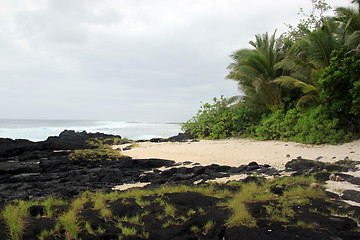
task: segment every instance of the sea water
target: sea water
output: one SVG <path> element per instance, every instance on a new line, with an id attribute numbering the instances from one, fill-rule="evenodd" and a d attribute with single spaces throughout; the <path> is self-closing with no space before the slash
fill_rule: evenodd
<path id="1" fill-rule="evenodd" d="M 64 130 L 70 130 L 92 132 L 90 133 L 100 132 L 108 134 L 119 135 L 124 138 L 125 137 L 134 140 L 138 140 L 142 139 L 147 140 L 153 138 L 165 138 L 176 135 L 181 132 L 181 123 L 165 122 L 136 122 L 114 121 L 92 121 L 70 120 L 18 120 L 0 119 L 0 138 L 23 139 L 27 139 L 33 141 L 41 141 L 45 140 L 50 136 L 57 136 Z"/>

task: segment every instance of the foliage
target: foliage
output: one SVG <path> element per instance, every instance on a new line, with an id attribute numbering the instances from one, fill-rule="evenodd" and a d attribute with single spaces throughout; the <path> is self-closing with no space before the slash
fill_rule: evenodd
<path id="1" fill-rule="evenodd" d="M 182 130 L 183 130 L 198 138 L 215 139 L 223 139 L 227 137 L 235 135 L 241 131 L 246 129 L 254 123 L 252 122 L 256 122 L 256 117 L 259 118 L 254 111 L 248 108 L 243 107 L 237 109 L 229 106 L 229 101 L 221 95 L 220 99 L 214 98 L 213 100 L 213 104 L 205 103 L 198 112 L 197 115 L 185 123 L 182 124 Z"/>
<path id="2" fill-rule="evenodd" d="M 243 105 L 259 108 L 264 112 L 271 111 L 276 111 L 281 103 L 284 93 L 282 87 L 272 81 L 284 74 L 282 69 L 277 67 L 277 63 L 281 62 L 284 59 L 286 46 L 284 46 L 282 38 L 275 39 L 275 33 L 269 37 L 268 33 L 255 36 L 256 40 L 254 41 L 250 41 L 250 45 L 255 48 L 253 50 L 245 49 L 239 50 L 230 55 L 234 62 L 227 67 L 230 71 L 226 78 L 236 81 L 239 87 L 245 94 L 243 97 Z"/>
<path id="3" fill-rule="evenodd" d="M 89 146 L 93 146 L 97 148 L 87 149 L 78 149 L 73 152 L 74 153 L 69 154 L 68 158 L 71 160 L 86 160 L 90 161 L 109 160 L 119 160 L 123 158 L 128 158 L 128 156 L 122 155 L 119 151 L 112 149 L 111 145 L 114 144 L 118 143 L 123 140 L 118 138 L 112 139 L 101 139 L 95 138 L 97 139 L 92 139 L 88 141 Z"/>
<path id="4" fill-rule="evenodd" d="M 357 9 L 353 8 L 340 7 L 335 10 L 336 17 L 325 17 L 324 13 L 331 8 L 324 0 L 313 0 L 313 10 L 307 14 L 302 8 L 299 13 L 305 17 L 296 27 L 289 25 L 289 31 L 276 39 L 274 34 L 270 36 L 266 33 L 255 35 L 255 41 L 249 41 L 253 49 L 241 49 L 234 52 L 231 56 L 233 62 L 227 67 L 230 71 L 226 78 L 236 81 L 244 95 L 232 97 L 227 100 L 223 96 L 220 100 L 214 99 L 214 104 L 204 104 L 198 114 L 183 125 L 183 129 L 196 137 L 211 139 L 224 138 L 235 135 L 243 137 L 255 137 L 262 140 L 277 139 L 316 144 L 345 142 L 360 136 L 360 54 L 360 4 L 358 0 L 351 2 L 357 5 Z M 238 103 L 231 106 L 228 104 L 235 99 Z"/>
<path id="5" fill-rule="evenodd" d="M 360 57 L 358 54 L 350 53 L 346 53 L 344 49 L 333 51 L 329 66 L 326 68 L 324 73 L 319 81 L 321 87 L 320 98 L 323 104 L 331 115 L 344 120 L 342 124 L 347 125 L 351 131 L 359 133 L 360 123 L 358 116 L 360 115 L 360 77 L 359 73 L 360 65 Z"/>
<path id="6" fill-rule="evenodd" d="M 300 19 L 300 23 L 295 27 L 290 24 L 286 24 L 289 29 L 289 31 L 284 33 L 284 37 L 288 39 L 293 41 L 297 39 L 298 37 L 303 36 L 303 33 L 301 29 L 306 29 L 313 30 L 321 28 L 321 24 L 325 17 L 324 13 L 332 8 L 327 4 L 325 0 L 312 0 L 312 9 L 309 13 L 305 12 L 303 8 L 300 8 L 300 12 L 297 14 L 303 16 L 303 17 L 304 18 Z"/>
<path id="7" fill-rule="evenodd" d="M 319 107 L 312 108 L 303 113 L 301 112 L 300 108 L 295 108 L 287 112 L 281 111 L 276 112 L 262 119 L 261 126 L 256 128 L 254 136 L 261 140 L 269 140 L 280 139 L 286 141 L 292 141 L 305 143 L 316 144 L 344 142 L 349 140 L 353 137 L 352 133 L 347 133 L 339 127 L 339 119 L 330 117 L 326 112 L 322 106 L 317 106 Z"/>
<path id="8" fill-rule="evenodd" d="M 113 145 L 117 145 L 131 142 L 130 140 L 116 137 L 108 138 L 103 138 L 99 137 L 101 138 L 93 138 L 87 141 L 87 143 L 91 146 L 97 147 L 98 148 L 102 148 Z"/>

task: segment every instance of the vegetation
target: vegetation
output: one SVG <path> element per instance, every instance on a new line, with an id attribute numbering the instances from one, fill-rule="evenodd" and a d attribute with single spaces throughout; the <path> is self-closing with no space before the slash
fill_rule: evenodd
<path id="1" fill-rule="evenodd" d="M 289 31 L 276 38 L 275 34 L 259 34 L 255 36 L 255 41 L 250 41 L 251 49 L 240 49 L 231 55 L 233 62 L 227 67 L 230 71 L 226 78 L 237 82 L 243 96 L 215 99 L 213 104 L 206 103 L 202 106 L 197 115 L 182 125 L 182 129 L 198 138 L 216 139 L 235 136 L 256 138 L 262 140 L 277 139 L 315 144 L 330 143 L 334 144 L 351 140 L 360 136 L 360 74 L 358 70 L 360 65 L 360 1 L 352 1 L 355 7 L 351 8 L 342 7 L 335 9 L 335 17 L 325 17 L 324 13 L 331 8 L 324 0 L 313 0 L 313 10 L 308 14 L 301 9 L 301 14 L 305 17 L 296 27 L 289 25 Z"/>
<path id="2" fill-rule="evenodd" d="M 24 219 L 28 214 L 28 208 L 33 204 L 30 202 L 21 201 L 17 201 L 13 204 L 11 204 L 5 207 L 1 214 L 5 221 L 8 229 L 9 229 L 9 238 L 13 240 L 21 239 L 21 235 L 22 235 L 25 228 L 26 223 Z"/>
<path id="3" fill-rule="evenodd" d="M 314 225 L 299 218 L 299 213 L 306 210 L 310 213 L 328 216 L 333 214 L 353 217 L 351 212 L 338 212 L 339 210 L 345 211 L 346 207 L 340 208 L 332 203 L 333 201 L 327 197 L 323 188 L 309 188 L 309 184 L 315 181 L 314 177 L 296 176 L 298 177 L 279 177 L 269 180 L 257 178 L 252 182 L 245 183 L 232 181 L 227 184 L 211 184 L 196 186 L 165 186 L 151 190 L 143 189 L 133 189 L 123 192 L 113 192 L 107 193 L 86 191 L 68 203 L 52 196 L 40 202 L 18 201 L 7 205 L 1 213 L 0 221 L 4 220 L 8 230 L 9 239 L 21 239 L 27 225 L 45 218 L 54 219 L 55 223 L 51 229 L 45 229 L 38 235 L 38 239 L 51 239 L 55 237 L 70 239 L 80 239 L 83 234 L 98 236 L 106 232 L 106 227 L 117 228 L 119 239 L 123 239 L 131 236 L 146 239 L 151 237 L 147 224 L 149 220 L 158 221 L 160 227 L 165 229 L 184 225 L 188 226 L 188 231 L 197 236 L 204 236 L 217 226 L 225 225 L 229 227 L 236 227 L 240 226 L 255 227 L 259 221 L 265 221 L 269 223 L 284 223 L 288 226 L 307 228 L 314 228 Z M 209 213 L 211 207 L 206 205 L 200 207 L 177 205 L 170 202 L 168 196 L 172 193 L 198 193 L 205 196 L 218 198 L 218 203 L 215 207 L 221 209 L 229 209 L 229 214 L 223 214 L 223 222 L 213 219 Z M 28 209 L 33 205 L 44 206 L 45 211 L 41 217 L 26 221 L 29 217 Z M 126 206 L 130 203 L 139 206 L 132 209 L 138 209 L 128 215 L 118 215 L 113 207 Z M 250 211 L 249 204 L 258 204 L 257 209 L 264 209 L 263 213 L 255 215 Z M 86 218 L 87 214 L 82 214 L 91 210 L 97 214 L 94 222 L 92 218 Z M 136 204 L 136 200 L 145 198 L 149 203 L 142 207 Z M 270 190 L 275 187 L 281 189 L 281 194 L 276 194 Z M 55 211 L 54 206 L 67 206 L 60 211 Z M 312 205 L 314 198 L 324 203 Z M 202 219 L 201 222 L 194 221 L 193 218 Z M 156 219 L 150 214 L 158 214 Z"/>
<path id="4" fill-rule="evenodd" d="M 112 149 L 112 145 L 113 145 L 130 142 L 128 140 L 124 140 L 119 138 L 107 138 L 103 139 L 97 138 L 93 138 L 95 139 L 92 139 L 87 142 L 90 148 L 88 149 L 78 149 L 73 152 L 74 153 L 69 154 L 68 158 L 71 160 L 86 160 L 91 161 L 108 160 L 112 161 L 112 160 L 116 161 L 121 159 L 123 158 L 127 158 L 128 156 L 121 154 L 119 151 Z"/>

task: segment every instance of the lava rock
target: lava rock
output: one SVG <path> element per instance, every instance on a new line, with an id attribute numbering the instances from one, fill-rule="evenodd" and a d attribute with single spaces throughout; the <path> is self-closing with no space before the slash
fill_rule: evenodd
<path id="1" fill-rule="evenodd" d="M 347 190 L 343 191 L 343 193 L 341 197 L 342 197 L 342 199 L 346 200 L 350 200 L 355 202 L 360 203 L 360 191 L 352 190 Z"/>
<path id="2" fill-rule="evenodd" d="M 246 168 L 246 171 L 252 171 L 257 169 L 261 167 L 255 162 L 250 162 Z"/>
<path id="3" fill-rule="evenodd" d="M 186 142 L 186 141 L 194 139 L 194 138 L 191 134 L 187 133 L 180 133 L 176 136 L 173 136 L 168 138 L 168 141 L 173 142 Z"/>

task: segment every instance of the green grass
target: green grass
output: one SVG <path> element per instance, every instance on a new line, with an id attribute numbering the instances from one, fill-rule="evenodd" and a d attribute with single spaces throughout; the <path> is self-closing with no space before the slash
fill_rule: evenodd
<path id="1" fill-rule="evenodd" d="M 170 219 L 166 221 L 162 226 L 162 228 L 167 228 L 173 226 L 182 225 L 182 222 L 173 220 L 174 219 Z"/>
<path id="2" fill-rule="evenodd" d="M 150 214 L 149 210 L 129 216 L 114 216 L 110 207 L 111 203 L 120 200 L 119 204 L 126 204 L 134 201 L 145 210 L 150 204 L 159 204 L 163 209 L 155 214 L 157 220 L 161 222 L 163 228 L 168 228 L 188 222 L 192 217 L 201 215 L 206 217 L 207 212 L 201 207 L 194 209 L 189 206 L 181 216 L 175 205 L 169 203 L 168 198 L 164 197 L 166 193 L 176 193 L 193 192 L 212 197 L 216 196 L 220 200 L 216 205 L 230 209 L 231 213 L 225 221 L 225 225 L 229 227 L 240 226 L 255 227 L 257 222 L 255 217 L 251 215 L 246 207 L 248 203 L 256 202 L 264 206 L 266 213 L 260 219 L 285 223 L 294 222 L 295 211 L 298 206 L 311 203 L 311 199 L 316 198 L 327 199 L 324 189 L 312 189 L 308 187 L 310 183 L 315 182 L 314 178 L 298 177 L 284 177 L 271 180 L 260 180 L 256 183 L 252 182 L 248 183 L 232 182 L 228 184 L 216 184 L 197 186 L 165 186 L 152 190 L 138 188 L 122 192 L 115 191 L 108 193 L 86 191 L 67 203 L 62 199 L 51 196 L 45 200 L 35 204 L 44 206 L 44 216 L 55 220 L 55 228 L 42 231 L 37 238 L 44 239 L 57 235 L 70 239 L 77 239 L 80 232 L 87 232 L 92 235 L 97 236 L 106 230 L 98 226 L 92 226 L 90 222 L 83 221 L 78 213 L 82 211 L 85 203 L 93 203 L 93 210 L 98 211 L 100 217 L 110 224 L 114 223 L 121 231 L 120 237 L 135 236 L 145 239 L 150 237 L 150 233 L 145 231 L 143 216 Z M 28 209 L 34 202 L 19 201 L 6 205 L 1 214 L 8 229 L 9 239 L 20 240 L 26 226 L 25 221 Z M 201 225 L 192 225 L 190 231 L 196 234 L 200 232 L 205 235 L 216 225 L 214 220 L 210 219 Z M 274 194 L 270 191 L 270 186 L 278 186 L 284 189 L 281 196 Z M 70 207 L 59 214 L 54 212 L 55 206 L 65 205 Z M 299 221 L 295 226 L 299 227 L 310 228 Z M 309 211 L 319 214 L 323 214 L 315 208 Z M 336 210 L 330 208 L 331 214 L 338 215 Z M 152 196 L 154 200 L 144 200 L 144 197 Z M 231 187 L 231 191 L 226 188 Z"/>
<path id="3" fill-rule="evenodd" d="M 92 227 L 90 222 L 86 221 L 85 223 L 85 227 L 84 225 L 86 231 L 90 234 L 92 235 L 96 235 L 96 232 Z"/>
<path id="4" fill-rule="evenodd" d="M 127 227 L 125 226 L 121 223 L 117 223 L 116 227 L 120 228 L 122 232 L 123 236 L 133 236 L 137 235 L 137 231 L 136 228 L 132 227 Z"/>
<path id="5" fill-rule="evenodd" d="M 124 157 L 128 158 L 128 156 L 124 155 L 122 155 L 119 151 L 112 149 L 112 145 L 116 145 L 129 142 L 129 141 L 118 138 L 94 138 L 87 141 L 88 146 L 89 144 L 89 149 L 82 149 L 76 150 L 68 156 L 69 159 L 74 161 L 79 160 L 97 161 L 100 160 L 119 160 Z"/>
<path id="6" fill-rule="evenodd" d="M 1 213 L 1 215 L 4 219 L 9 232 L 9 238 L 12 240 L 16 240 L 21 239 L 21 237 L 25 228 L 26 223 L 24 218 L 29 215 L 28 214 L 28 208 L 35 203 L 32 202 L 18 201 L 12 204 L 8 205 L 7 205 Z"/>
<path id="7" fill-rule="evenodd" d="M 175 206 L 171 204 L 166 204 L 164 208 L 165 215 L 168 215 L 173 217 L 174 218 L 175 218 L 176 210 Z"/>
<path id="8" fill-rule="evenodd" d="M 136 215 L 131 217 L 127 216 L 123 216 L 118 218 L 118 220 L 122 222 L 126 222 L 137 225 L 144 225 L 144 223 L 141 218 L 142 218 L 143 214 L 142 215 L 138 214 Z"/>
<path id="9" fill-rule="evenodd" d="M 50 236 L 54 236 L 60 232 L 61 227 L 60 223 L 57 223 L 54 228 L 55 229 L 48 230 L 46 229 L 41 232 L 39 236 L 38 235 L 39 240 L 44 240 L 50 237 Z"/>
<path id="10" fill-rule="evenodd" d="M 192 225 L 190 229 L 190 231 L 194 232 L 192 233 L 196 233 L 200 232 L 200 230 L 198 226 L 194 225 Z"/>
<path id="11" fill-rule="evenodd" d="M 203 227 L 204 231 L 203 231 L 205 235 L 213 228 L 215 227 L 215 221 L 213 220 L 208 220 L 204 225 Z"/>
<path id="12" fill-rule="evenodd" d="M 192 216 L 197 212 L 195 210 L 191 209 L 189 209 L 187 213 L 188 216 Z"/>
<path id="13" fill-rule="evenodd" d="M 302 221 L 299 220 L 294 226 L 297 227 L 309 229 L 314 229 L 314 225 L 310 223 L 306 223 Z"/>
<path id="14" fill-rule="evenodd" d="M 136 198 L 136 202 L 139 206 L 143 208 L 147 206 L 151 205 L 151 202 L 147 200 L 142 200 L 141 197 L 137 197 L 139 198 Z"/>
<path id="15" fill-rule="evenodd" d="M 53 217 L 54 213 L 53 206 L 65 205 L 67 202 L 59 198 L 53 197 L 55 196 L 50 196 L 50 197 L 45 200 L 44 199 L 43 205 L 45 208 L 44 216 L 45 214 L 45 216 L 50 218 Z"/>
<path id="16" fill-rule="evenodd" d="M 242 202 L 231 201 L 230 203 L 229 201 L 229 205 L 233 212 L 233 214 L 227 219 L 226 224 L 230 227 L 243 225 L 248 227 L 252 227 L 256 226 L 256 219 L 252 216 L 250 214 L 246 208 L 244 203 Z"/>
<path id="17" fill-rule="evenodd" d="M 205 215 L 206 213 L 204 209 L 202 208 L 198 208 L 198 210 L 197 210 L 200 215 Z"/>
<path id="18" fill-rule="evenodd" d="M 76 212 L 75 210 L 71 210 L 67 212 L 58 217 L 59 222 L 65 231 L 65 235 L 67 239 L 77 239 L 78 234 L 80 230 L 80 225 L 78 219 L 77 215 L 76 217 Z"/>
<path id="19" fill-rule="evenodd" d="M 268 216 L 269 216 L 268 219 L 272 221 L 285 222 L 289 222 L 289 217 L 293 217 L 295 215 L 295 211 L 290 207 L 289 206 L 285 207 L 270 205 L 266 205 L 268 206 L 265 206 Z"/>

